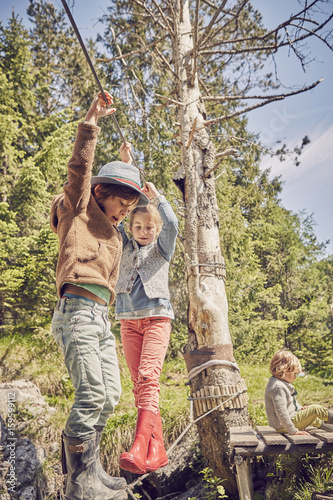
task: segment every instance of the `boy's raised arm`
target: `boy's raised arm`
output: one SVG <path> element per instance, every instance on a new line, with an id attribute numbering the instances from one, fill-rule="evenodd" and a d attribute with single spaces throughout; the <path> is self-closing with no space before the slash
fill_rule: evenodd
<path id="1" fill-rule="evenodd" d="M 97 139 L 100 130 L 97 126 L 98 119 L 104 116 L 108 116 L 115 112 L 115 108 L 107 108 L 100 92 L 93 100 L 87 113 L 84 122 L 79 124 L 78 131 L 75 142 L 72 155 L 67 166 L 67 181 L 64 186 L 65 199 L 63 204 L 72 210 L 80 211 L 86 206 L 90 198 L 90 185 L 91 173 Z M 110 105 L 113 101 L 112 96 L 106 91 L 105 93 Z"/>

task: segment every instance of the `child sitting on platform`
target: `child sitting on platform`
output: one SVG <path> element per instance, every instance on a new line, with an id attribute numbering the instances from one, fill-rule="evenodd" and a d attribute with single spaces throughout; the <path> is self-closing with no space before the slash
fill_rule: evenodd
<path id="1" fill-rule="evenodd" d="M 281 349 L 273 356 L 270 366 L 270 371 L 272 375 L 269 380 L 265 392 L 265 406 L 269 424 L 272 427 L 282 434 L 286 433 L 299 435 L 310 434 L 304 430 L 308 426 L 312 426 L 333 432 L 333 415 L 333 411 L 321 405 L 313 404 L 303 408 L 296 400 L 297 391 L 292 384 L 298 375 L 303 375 L 301 364 L 297 357 L 292 353 L 286 349 Z"/>

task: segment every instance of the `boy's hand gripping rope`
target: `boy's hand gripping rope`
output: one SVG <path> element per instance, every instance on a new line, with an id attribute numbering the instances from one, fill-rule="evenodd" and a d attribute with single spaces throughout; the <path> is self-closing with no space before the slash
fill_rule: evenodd
<path id="1" fill-rule="evenodd" d="M 65 0 L 61 0 L 65 10 L 71 23 L 79 42 L 93 75 L 102 95 L 107 107 L 109 107 L 109 105 L 102 86 L 96 72 L 86 48 L 72 15 Z M 111 116 L 117 129 L 120 136 L 124 144 L 126 144 L 126 141 L 121 129 L 116 118 L 114 114 L 111 114 Z M 139 171 L 140 177 L 142 182 L 145 187 L 146 183 L 144 175 L 144 170 L 138 166 L 135 160 L 132 155 L 133 164 Z"/>

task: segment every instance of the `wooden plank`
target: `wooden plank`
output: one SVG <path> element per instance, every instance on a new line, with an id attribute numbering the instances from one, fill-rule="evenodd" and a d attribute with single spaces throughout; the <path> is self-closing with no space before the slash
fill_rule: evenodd
<path id="1" fill-rule="evenodd" d="M 230 427 L 230 447 L 241 446 L 248 446 L 253 447 L 257 446 L 259 442 L 257 438 L 253 429 L 249 426 L 242 426 L 240 427 Z"/>
<path id="2" fill-rule="evenodd" d="M 309 435 L 300 435 L 294 434 L 292 435 L 288 434 L 284 434 L 284 435 L 288 440 L 294 444 L 298 445 L 309 444 L 315 444 L 321 441 L 317 438 L 313 436 Z"/>
<path id="3" fill-rule="evenodd" d="M 214 386 L 214 394 L 217 396 L 216 401 L 216 405 L 220 405 L 218 404 L 222 403 L 221 392 L 219 386 Z M 219 411 L 224 411 L 224 407 L 223 405 L 219 407 Z"/>
<path id="4" fill-rule="evenodd" d="M 205 399 L 201 399 L 202 403 L 203 411 L 203 413 L 207 413 L 208 408 L 207 407 L 207 400 Z M 205 391 L 203 387 L 201 387 L 200 392 L 200 396 L 203 398 L 205 398 Z"/>
<path id="5" fill-rule="evenodd" d="M 256 428 L 259 433 L 262 437 L 267 445 L 283 445 L 285 446 L 288 442 L 288 441 L 283 435 L 279 433 L 273 428 L 269 426 L 257 426 Z"/>
<path id="6" fill-rule="evenodd" d="M 200 408 L 198 400 L 194 400 L 194 406 L 195 418 L 197 418 L 201 415 L 200 410 Z M 194 398 L 196 395 L 196 393 L 194 393 L 193 396 Z"/>
<path id="7" fill-rule="evenodd" d="M 213 408 L 212 403 L 212 399 L 206 396 L 210 396 L 209 390 L 208 386 L 204 386 L 204 393 L 207 398 L 206 401 L 207 409 L 210 410 Z"/>
<path id="8" fill-rule="evenodd" d="M 324 430 L 318 428 L 314 428 L 316 429 L 310 431 L 312 435 L 323 441 L 327 443 L 333 443 L 333 432 L 324 431 Z"/>
<path id="9" fill-rule="evenodd" d="M 229 401 L 225 405 L 231 409 L 235 408 L 234 407 L 233 404 L 233 400 L 231 399 L 229 399 L 230 393 L 233 391 L 230 391 L 230 387 L 229 385 L 225 385 L 224 388 L 224 393 L 226 396 L 226 400 L 228 400 Z"/>
<path id="10" fill-rule="evenodd" d="M 236 402 L 236 408 L 240 408 L 242 407 L 241 402 L 241 395 L 238 395 L 235 400 Z M 235 392 L 237 393 L 241 390 L 240 383 L 238 383 L 235 387 Z"/>
<path id="11" fill-rule="evenodd" d="M 244 446 L 241 444 L 233 446 L 233 453 L 235 456 L 239 455 L 243 457 L 250 456 L 250 457 L 266 455 L 277 455 L 311 453 L 322 453 L 333 452 L 333 443 L 327 443 L 323 441 L 317 440 L 317 444 L 303 444 L 297 445 L 290 442 L 285 446 L 267 446 L 261 438 L 257 447 L 249 446 Z"/>
<path id="12" fill-rule="evenodd" d="M 203 406 L 203 401 L 200 399 L 196 400 L 198 401 L 199 413 L 200 411 L 199 416 L 203 415 L 205 412 Z M 201 397 L 201 393 L 199 389 L 196 393 L 196 397 Z"/>

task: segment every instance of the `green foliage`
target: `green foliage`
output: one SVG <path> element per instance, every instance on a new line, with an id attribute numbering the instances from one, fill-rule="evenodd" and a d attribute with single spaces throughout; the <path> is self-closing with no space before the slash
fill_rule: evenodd
<path id="1" fill-rule="evenodd" d="M 278 196 L 281 190 L 281 183 L 277 178 L 269 182 L 268 171 L 261 172 L 255 147 L 241 149 L 242 161 L 230 160 L 224 165 L 224 175 L 218 179 L 217 192 L 220 210 L 221 243 L 227 266 L 227 279 L 226 284 L 229 306 L 229 322 L 237 359 L 244 360 L 249 356 L 259 361 L 267 361 L 277 349 L 283 346 L 289 347 L 311 367 L 320 366 L 329 374 L 332 369 L 332 325 L 330 307 L 332 298 L 331 277 L 331 260 L 322 260 L 324 246 L 318 242 L 314 234 L 314 219 L 301 213 L 295 214 L 281 207 Z M 245 123 L 238 123 L 238 134 L 242 131 Z M 318 353 L 313 362 L 313 352 Z M 317 362 L 324 358 L 324 364 Z"/>
<path id="2" fill-rule="evenodd" d="M 4 327 L 49 319 L 55 298 L 54 276 L 57 254 L 57 240 L 47 227 L 52 195 L 59 192 L 66 179 L 66 164 L 70 155 L 78 117 L 82 115 L 95 91 L 93 81 L 75 37 L 62 12 L 46 1 L 30 0 L 28 11 L 32 27 L 29 33 L 14 14 L 5 27 L 0 27 L 0 154 L 2 162 L 0 226 L 1 277 L 0 282 L 0 322 Z M 246 119 L 235 118 L 224 123 L 218 122 L 210 129 L 219 150 L 229 147 L 237 147 L 239 158 L 226 158 L 216 184 L 220 216 L 221 244 L 227 267 L 226 286 L 229 304 L 229 322 L 237 359 L 265 361 L 281 346 L 286 345 L 302 358 L 307 368 L 327 376 L 333 372 L 332 269 L 332 258 L 322 259 L 322 247 L 315 238 L 313 218 L 289 212 L 280 205 L 281 179 L 269 179 L 269 172 L 260 171 L 260 154 L 256 138 L 248 132 Z M 170 91 L 170 78 L 162 60 L 154 57 L 151 51 L 134 52 L 154 38 L 164 34 L 160 27 L 142 22 L 144 12 L 139 6 L 121 2 L 111 2 L 108 14 L 103 18 L 105 31 L 100 37 L 109 58 L 118 55 L 114 34 L 124 54 L 129 54 L 126 65 L 119 60 L 108 63 L 101 49 L 91 41 L 87 44 L 89 52 L 99 57 L 96 66 L 102 80 L 115 95 L 119 124 L 133 144 L 135 158 L 145 168 L 147 177 L 167 196 L 179 217 L 180 235 L 170 272 L 170 286 L 175 318 L 168 356 L 176 358 L 183 349 L 187 338 L 187 292 L 185 272 L 186 257 L 182 243 L 184 225 L 182 196 L 171 180 L 181 161 L 180 150 L 175 139 L 176 109 L 162 100 L 162 106 L 156 106 L 157 95 L 167 95 Z M 120 143 L 111 121 L 104 120 L 97 147 L 94 168 L 119 157 L 118 150 Z M 238 92 L 234 85 L 217 72 L 218 64 L 212 58 L 204 67 L 205 81 L 212 91 Z M 265 32 L 260 15 L 249 6 L 242 11 L 242 23 L 238 26 L 231 24 L 229 30 L 240 29 L 244 37 Z M 220 116 L 237 110 L 237 101 L 209 103 L 209 116 Z M 254 59 L 250 54 L 248 62 L 259 71 L 266 57 L 264 53 Z M 168 41 L 161 38 L 159 49 L 166 57 L 173 51 Z M 199 26 L 211 12 L 209 5 L 202 5 L 198 20 Z M 270 75 L 254 83 L 264 88 L 275 86 Z M 235 55 L 232 64 L 236 71 L 242 71 L 242 61 Z"/>
<path id="3" fill-rule="evenodd" d="M 280 455 L 273 460 L 270 456 L 269 463 L 270 470 L 267 474 L 269 481 L 266 491 L 265 499 L 274 500 L 278 498 L 282 500 L 311 500 L 313 492 L 325 493 L 326 491 L 331 490 L 333 486 L 332 475 L 333 470 L 332 459 L 332 452 L 318 457 L 317 455 L 312 456 L 307 454 L 299 455 Z"/>
<path id="4" fill-rule="evenodd" d="M 222 485 L 224 480 L 213 475 L 213 471 L 208 467 L 199 472 L 204 476 L 205 486 L 206 492 L 204 498 L 208 500 L 216 500 L 225 498 L 229 498 L 225 493 L 225 489 Z"/>

